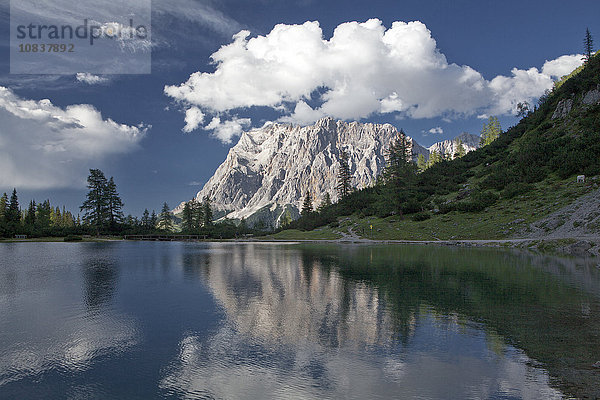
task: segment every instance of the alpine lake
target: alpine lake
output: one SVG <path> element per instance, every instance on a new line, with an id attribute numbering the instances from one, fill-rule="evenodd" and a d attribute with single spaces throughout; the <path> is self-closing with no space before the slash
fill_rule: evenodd
<path id="1" fill-rule="evenodd" d="M 0 243 L 0 399 L 522 399 L 600 398 L 600 259 L 561 258 L 503 249 L 367 244 L 134 242 L 119 241 L 100 243 Z"/>

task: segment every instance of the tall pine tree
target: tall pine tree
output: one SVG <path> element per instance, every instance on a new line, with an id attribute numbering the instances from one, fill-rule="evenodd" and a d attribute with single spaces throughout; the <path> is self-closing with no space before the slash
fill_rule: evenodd
<path id="1" fill-rule="evenodd" d="M 164 231 L 168 232 L 172 232 L 174 227 L 173 220 L 173 216 L 167 203 L 165 202 L 159 215 L 158 220 L 158 228 Z"/>
<path id="2" fill-rule="evenodd" d="M 7 209 L 5 213 L 5 218 L 6 222 L 10 225 L 14 225 L 19 223 L 21 218 L 21 214 L 18 199 L 17 192 L 14 188 L 9 202 Z"/>
<path id="3" fill-rule="evenodd" d="M 83 218 L 83 222 L 95 228 L 97 233 L 98 233 L 105 228 L 109 220 L 108 215 L 108 200 L 106 195 L 106 191 L 108 182 L 102 171 L 98 169 L 90 169 L 90 174 L 87 179 L 89 192 L 87 193 L 86 198 L 80 209 L 84 213 Z"/>
<path id="4" fill-rule="evenodd" d="M 145 209 L 142 215 L 141 222 L 141 224 L 144 230 L 149 231 L 151 231 L 150 213 L 149 213 L 148 209 Z"/>
<path id="5" fill-rule="evenodd" d="M 52 208 L 48 199 L 41 203 L 37 203 L 37 227 L 42 230 L 50 228 L 51 222 L 51 216 Z"/>
<path id="6" fill-rule="evenodd" d="M 312 200 L 310 194 L 311 193 L 307 193 L 304 200 L 301 212 L 301 216 L 305 217 L 309 215 L 313 212 Z"/>
<path id="7" fill-rule="evenodd" d="M 7 193 L 3 193 L 3 194 L 0 198 L 0 223 L 5 222 L 5 217 L 8 206 L 8 202 L 9 204 Z"/>
<path id="8" fill-rule="evenodd" d="M 194 230 L 194 217 L 191 203 L 193 201 L 189 201 L 185 203 L 182 214 L 182 232 L 187 233 L 192 233 Z"/>
<path id="9" fill-rule="evenodd" d="M 494 116 L 490 116 L 487 123 L 484 123 L 481 133 L 481 145 L 485 146 L 491 143 L 499 137 L 501 133 L 501 129 L 500 124 L 498 118 Z"/>
<path id="10" fill-rule="evenodd" d="M 204 221 L 204 209 L 201 203 L 200 203 L 195 198 L 191 200 L 190 208 L 191 206 L 192 219 L 193 223 L 192 226 L 192 230 L 197 233 L 203 225 Z"/>
<path id="11" fill-rule="evenodd" d="M 112 176 L 107 183 L 105 191 L 105 194 L 107 206 L 108 221 L 110 225 L 111 229 L 115 229 L 116 225 L 123 222 L 123 214 L 122 210 L 123 206 L 123 203 L 117 191 L 117 187 Z"/>
<path id="12" fill-rule="evenodd" d="M 401 130 L 398 137 L 392 141 L 386 155 L 386 165 L 383 173 L 386 185 L 391 186 L 395 189 L 397 189 L 407 184 L 414 170 L 410 158 L 410 145 L 403 131 Z"/>
<path id="13" fill-rule="evenodd" d="M 210 198 L 206 195 L 202 204 L 202 209 L 203 225 L 204 227 L 208 227 L 212 225 L 213 217 Z"/>
<path id="14" fill-rule="evenodd" d="M 344 198 L 350 194 L 352 189 L 351 184 L 351 180 L 352 178 L 349 166 L 349 156 L 344 150 L 340 150 L 340 169 L 338 175 L 337 191 L 340 199 Z"/>
<path id="15" fill-rule="evenodd" d="M 594 52 L 593 49 L 593 39 L 590 31 L 589 28 L 586 28 L 586 32 L 584 40 L 584 55 L 583 59 L 586 64 L 592 56 Z"/>
<path id="16" fill-rule="evenodd" d="M 35 200 L 31 200 L 28 208 L 27 213 L 24 219 L 24 223 L 28 228 L 32 229 L 35 227 L 36 219 L 36 209 L 37 209 Z"/>
<path id="17" fill-rule="evenodd" d="M 152 230 L 156 229 L 158 222 L 158 218 L 156 213 L 155 210 L 153 210 L 150 217 L 150 229 Z"/>
<path id="18" fill-rule="evenodd" d="M 463 157 L 466 153 L 462 140 L 458 139 L 456 139 L 455 142 L 456 148 L 453 158 L 459 158 Z"/>

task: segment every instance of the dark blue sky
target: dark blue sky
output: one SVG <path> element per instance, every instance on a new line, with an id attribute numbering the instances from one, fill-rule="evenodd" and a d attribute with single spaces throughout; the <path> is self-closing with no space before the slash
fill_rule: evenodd
<path id="1" fill-rule="evenodd" d="M 109 118 L 120 124 L 135 126 L 141 123 L 151 126 L 136 146 L 75 163 L 82 171 L 70 172 L 85 179 L 87 168 L 100 168 L 109 176 L 113 176 L 124 201 L 126 213 L 140 215 L 144 208 L 159 210 L 164 200 L 173 206 L 194 196 L 223 160 L 232 144 L 225 144 L 201 128 L 184 134 L 184 110 L 192 104 L 178 103 L 164 93 L 164 85 L 181 85 L 196 71 L 214 73 L 216 66 L 210 64 L 210 56 L 222 46 L 231 43 L 231 36 L 243 28 L 249 30 L 252 37 L 269 34 L 276 24 L 301 24 L 307 21 L 319 21 L 324 39 L 329 40 L 338 25 L 351 21 L 364 22 L 371 18 L 378 18 L 388 30 L 394 21 L 420 21 L 425 25 L 437 43 L 437 50 L 446 57 L 448 63 L 471 67 L 488 82 L 500 75 L 510 77 L 512 68 L 524 70 L 534 67 L 541 71 L 545 62 L 566 55 L 581 53 L 585 28 L 589 27 L 593 35 L 600 33 L 600 2 L 583 1 L 468 1 L 320 1 L 304 0 L 293 2 L 272 0 L 252 1 L 223 0 L 218 2 L 187 0 L 153 3 L 152 36 L 161 42 L 152 51 L 152 73 L 148 75 L 107 75 L 109 81 L 91 85 L 77 81 L 73 75 L 57 76 L 13 75 L 9 74 L 9 14 L 7 4 L 2 7 L 0 85 L 9 89 L 21 100 L 49 99 L 53 106 L 62 109 L 71 105 L 89 104 L 102 114 L 104 120 Z M 422 118 L 400 113 L 375 113 L 360 120 L 364 122 L 390 122 L 424 145 L 453 137 L 464 131 L 479 133 L 483 120 L 476 117 L 483 112 L 451 117 L 443 114 Z M 30 185 L 24 180 L 11 181 L 11 170 L 4 168 L 0 171 L 0 192 L 9 191 L 16 185 L 23 205 L 33 197 L 38 201 L 49 197 L 53 203 L 76 210 L 83 200 L 86 188 L 71 183 L 65 187 Z M 12 122 L 3 123 L 4 114 L 0 114 L 0 157 L 15 154 L 11 146 L 20 140 L 15 135 L 28 135 L 27 130 L 19 131 Z M 272 109 L 252 107 L 231 112 L 242 117 L 251 118 L 251 126 L 260 126 L 266 120 L 277 118 L 278 114 Z M 25 168 L 37 154 L 24 151 L 11 159 L 19 168 Z M 507 113 L 499 113 L 504 129 L 517 121 Z M 429 134 L 428 130 L 441 126 L 444 134 Z M 195 7 L 197 14 L 186 16 L 185 7 Z M 439 92 L 451 89 L 440 87 Z"/>

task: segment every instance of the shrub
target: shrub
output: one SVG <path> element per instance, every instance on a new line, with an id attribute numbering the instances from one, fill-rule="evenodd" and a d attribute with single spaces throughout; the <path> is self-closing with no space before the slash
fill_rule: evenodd
<path id="1" fill-rule="evenodd" d="M 423 211 L 417 213 L 412 216 L 412 220 L 418 222 L 427 220 L 431 218 L 431 214 L 428 212 Z"/>
<path id="2" fill-rule="evenodd" d="M 511 182 L 506 186 L 502 192 L 502 197 L 509 199 L 514 197 L 528 192 L 533 189 L 533 185 L 521 182 Z"/>

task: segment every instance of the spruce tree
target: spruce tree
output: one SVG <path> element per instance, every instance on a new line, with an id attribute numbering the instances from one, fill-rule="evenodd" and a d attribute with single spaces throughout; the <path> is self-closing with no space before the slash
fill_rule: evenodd
<path id="1" fill-rule="evenodd" d="M 386 165 L 383 174 L 386 185 L 391 186 L 396 189 L 406 184 L 413 172 L 413 166 L 410 160 L 410 145 L 403 131 L 401 130 L 398 137 L 392 141 L 386 155 Z"/>
<path id="2" fill-rule="evenodd" d="M 57 228 L 61 227 L 61 218 L 62 220 L 60 209 L 57 205 L 57 207 L 51 209 L 50 219 L 51 221 L 51 226 L 55 228 Z"/>
<path id="3" fill-rule="evenodd" d="M 51 214 L 52 210 L 49 199 L 48 199 L 41 203 L 37 203 L 37 224 L 38 228 L 43 230 L 45 229 L 49 229 L 51 224 L 50 219 Z"/>
<path id="4" fill-rule="evenodd" d="M 156 212 L 153 210 L 150 217 L 150 228 L 153 232 L 154 229 L 156 229 L 158 222 L 158 218 Z"/>
<path id="5" fill-rule="evenodd" d="M 348 154 L 342 150 L 340 152 L 340 169 L 338 175 L 338 182 L 337 187 L 338 195 L 340 199 L 344 198 L 350 194 L 352 188 L 351 185 L 351 180 L 352 178 L 348 162 L 349 158 Z"/>
<path id="6" fill-rule="evenodd" d="M 484 123 L 481 133 L 481 145 L 485 146 L 491 143 L 499 137 L 501 133 L 501 129 L 500 124 L 498 118 L 494 116 L 490 116 L 487 123 Z"/>
<path id="7" fill-rule="evenodd" d="M 105 194 L 107 205 L 108 221 L 112 229 L 114 229 L 118 223 L 122 223 L 123 219 L 123 214 L 122 210 L 123 206 L 123 202 L 119 196 L 113 177 L 111 177 L 108 182 L 106 186 L 106 190 Z"/>
<path id="8" fill-rule="evenodd" d="M 95 228 L 98 234 L 109 222 L 108 209 L 108 199 L 106 195 L 108 182 L 101 170 L 97 169 L 90 169 L 90 174 L 87 179 L 89 191 L 86 196 L 86 199 L 80 208 L 80 211 L 84 212 L 83 218 L 83 222 Z"/>
<path id="9" fill-rule="evenodd" d="M 204 210 L 202 204 L 195 199 L 191 200 L 190 208 L 191 206 L 192 219 L 193 223 L 192 225 L 192 229 L 194 232 L 198 232 L 202 226 L 204 222 Z"/>
<path id="10" fill-rule="evenodd" d="M 31 200 L 29 204 L 29 205 L 26 216 L 24 219 L 24 223 L 28 228 L 32 229 L 35 227 L 36 219 L 36 209 L 37 209 L 35 200 Z"/>
<path id="11" fill-rule="evenodd" d="M 456 139 L 455 144 L 456 150 L 453 156 L 453 158 L 459 158 L 463 157 L 466 153 L 466 151 L 462 142 L 460 139 Z"/>
<path id="12" fill-rule="evenodd" d="M 207 195 L 204 199 L 202 206 L 202 210 L 203 224 L 204 228 L 212 225 L 213 216 L 211 206 L 210 198 Z"/>
<path id="13" fill-rule="evenodd" d="M 386 154 L 386 164 L 383 173 L 385 184 L 385 197 L 389 207 L 390 205 L 395 212 L 401 212 L 402 206 L 402 201 L 399 196 L 399 192 L 412 182 L 413 177 L 416 173 L 416 167 L 411 161 L 410 143 L 404 133 L 401 129 L 397 138 L 393 139 Z"/>
<path id="14" fill-rule="evenodd" d="M 71 212 L 65 210 L 65 206 L 63 204 L 63 210 L 62 214 L 63 218 L 63 227 L 71 228 L 75 226 L 75 221 Z"/>
<path id="15" fill-rule="evenodd" d="M 590 31 L 589 28 L 586 28 L 586 32 L 584 40 L 584 55 L 583 59 L 586 64 L 592 56 L 594 52 L 593 49 L 593 39 Z"/>
<path id="16" fill-rule="evenodd" d="M 417 168 L 419 172 L 423 172 L 426 168 L 427 170 L 427 163 L 423 154 L 419 154 L 417 158 Z"/>
<path id="17" fill-rule="evenodd" d="M 5 217 L 8 206 L 8 198 L 7 193 L 3 193 L 3 194 L 0 198 L 0 223 L 4 222 L 5 221 Z"/>
<path id="18" fill-rule="evenodd" d="M 7 209 L 5 213 L 5 218 L 6 222 L 10 225 L 15 225 L 19 223 L 21 218 L 21 215 L 19 206 L 17 192 L 14 188 L 9 202 Z"/>
<path id="19" fill-rule="evenodd" d="M 158 220 L 158 228 L 167 232 L 173 232 L 173 216 L 167 203 L 165 202 L 159 215 Z"/>
<path id="20" fill-rule="evenodd" d="M 191 203 L 193 202 L 191 201 L 185 203 L 182 214 L 182 232 L 186 233 L 190 233 L 193 232 L 194 228 L 194 216 Z"/>
<path id="21" fill-rule="evenodd" d="M 437 163 L 441 162 L 442 161 L 442 157 L 440 153 L 436 151 L 434 151 L 430 153 L 429 159 L 427 163 L 427 168 L 429 168 Z"/>
<path id="22" fill-rule="evenodd" d="M 304 217 L 310 215 L 313 211 L 312 200 L 309 192 L 307 194 L 303 203 L 301 214 Z"/>
<path id="23" fill-rule="evenodd" d="M 142 215 L 141 220 L 142 227 L 146 230 L 150 231 L 151 229 L 150 214 L 148 210 L 149 209 L 145 209 Z"/>

